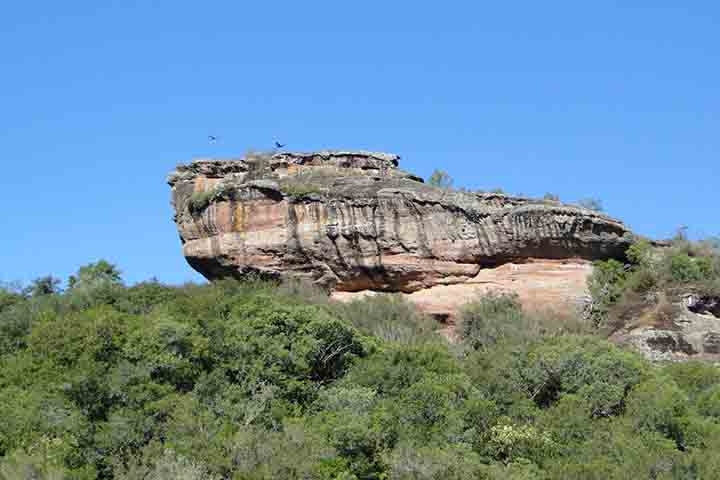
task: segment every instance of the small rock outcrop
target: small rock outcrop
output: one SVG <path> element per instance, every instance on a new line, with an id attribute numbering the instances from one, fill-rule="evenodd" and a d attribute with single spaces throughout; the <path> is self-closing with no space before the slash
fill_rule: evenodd
<path id="1" fill-rule="evenodd" d="M 688 294 L 683 296 L 681 301 L 673 304 L 665 322 L 658 324 L 642 325 L 643 315 L 638 315 L 637 321 L 640 325 L 630 325 L 610 337 L 617 343 L 630 345 L 649 359 L 655 361 L 680 361 L 692 359 L 698 359 L 716 362 L 720 362 L 720 297 Z"/>
<path id="2" fill-rule="evenodd" d="M 268 277 L 301 277 L 341 294 L 370 291 L 402 292 L 428 303 L 427 309 L 433 311 L 433 287 L 444 293 L 500 282 L 512 288 L 513 276 L 532 287 L 527 296 L 559 286 L 558 295 L 583 296 L 585 279 L 593 259 L 622 258 L 632 236 L 623 223 L 598 212 L 566 204 L 494 193 L 477 193 L 440 188 L 423 183 L 422 179 L 399 169 L 398 155 L 366 152 L 319 152 L 315 153 L 286 153 L 235 160 L 198 160 L 179 166 L 169 177 L 176 222 L 188 264 L 209 279 L 257 274 Z M 568 285 L 567 277 L 556 274 L 570 270 L 582 273 Z M 452 305 L 442 306 L 441 310 L 457 309 L 454 299 Z M 525 269 L 531 273 L 531 280 L 520 275 Z"/>

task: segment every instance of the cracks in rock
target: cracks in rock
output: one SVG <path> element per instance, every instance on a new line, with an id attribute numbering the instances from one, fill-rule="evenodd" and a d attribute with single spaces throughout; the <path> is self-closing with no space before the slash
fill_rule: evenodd
<path id="1" fill-rule="evenodd" d="M 374 238 L 373 237 L 376 253 L 376 262 L 378 265 L 382 265 L 382 250 L 379 243 L 378 238 L 380 238 L 380 234 L 378 231 L 378 217 L 379 215 L 379 224 L 384 227 L 384 217 L 382 214 L 378 215 L 378 204 L 376 202 L 372 207 L 372 211 L 371 215 L 372 221 L 372 227 Z"/>
<path id="2" fill-rule="evenodd" d="M 295 243 L 291 248 L 289 244 L 287 249 L 292 248 L 293 252 L 286 251 L 286 257 L 288 254 L 294 258 L 296 252 L 298 252 L 305 262 L 312 264 L 314 263 L 311 257 L 307 253 L 302 246 L 298 231 L 298 222 L 294 204 L 289 203 L 287 208 L 288 228 L 289 238 Z"/>
<path id="3" fill-rule="evenodd" d="M 431 187 L 419 186 L 405 178 L 382 178 L 379 182 L 362 175 L 363 181 L 334 182 L 323 195 L 286 196 L 271 181 L 259 180 L 257 184 L 237 184 L 238 177 L 228 174 L 222 183 L 235 187 L 226 195 L 230 200 L 230 222 L 234 227 L 239 222 L 236 201 L 240 204 L 260 199 L 269 205 L 274 202 L 287 204 L 287 217 L 271 229 L 286 230 L 286 238 L 276 245 L 275 233 L 269 234 L 267 248 L 263 247 L 266 224 L 250 227 L 257 236 L 252 249 L 269 257 L 273 265 L 267 269 L 280 272 L 297 270 L 345 279 L 350 288 L 366 285 L 385 286 L 389 289 L 411 288 L 443 281 L 462 283 L 469 281 L 462 272 L 498 266 L 523 256 L 546 258 L 604 258 L 623 252 L 624 243 L 616 237 L 624 232 L 622 224 L 570 207 L 546 205 L 525 200 L 521 203 L 503 196 L 482 196 L 450 191 L 437 191 Z M 244 252 L 243 235 L 220 242 L 217 221 L 226 221 L 225 206 L 211 206 L 200 218 L 190 219 L 178 210 L 192 183 L 178 176 L 174 189 L 176 214 L 175 219 L 183 238 L 205 240 L 198 248 L 205 255 L 221 255 L 220 247 Z M 374 167 L 364 166 L 365 172 L 376 173 Z M 249 261 L 240 257 L 231 261 L 242 262 Z M 265 215 L 264 211 L 254 211 L 253 215 Z M 432 267 L 432 259 L 439 262 Z M 384 268 L 383 261 L 391 264 Z"/>
<path id="4" fill-rule="evenodd" d="M 428 244 L 428 240 L 423 219 L 423 215 L 419 208 L 412 201 L 408 201 L 407 197 L 403 195 L 404 198 L 409 210 L 414 217 L 417 230 L 419 247 L 420 254 L 424 257 L 433 258 L 434 256 L 431 249 Z"/>
<path id="5" fill-rule="evenodd" d="M 400 216 L 399 212 L 396 207 L 392 209 L 393 219 L 393 230 L 394 238 L 398 245 L 403 249 L 405 253 L 411 253 L 411 251 L 405 244 L 402 240 L 400 233 Z"/>

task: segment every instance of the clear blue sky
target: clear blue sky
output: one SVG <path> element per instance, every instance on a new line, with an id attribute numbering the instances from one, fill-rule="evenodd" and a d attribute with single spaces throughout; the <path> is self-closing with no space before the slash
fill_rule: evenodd
<path id="1" fill-rule="evenodd" d="M 129 283 L 155 276 L 170 283 L 201 279 L 185 263 L 174 226 L 165 176 L 176 164 L 200 156 L 236 156 L 250 148 L 264 149 L 277 138 L 295 150 L 359 148 L 399 153 L 404 168 L 425 176 L 438 166 L 450 172 L 458 185 L 536 195 L 553 191 L 569 202 L 584 197 L 602 198 L 606 210 L 642 234 L 666 238 L 680 225 L 687 225 L 696 237 L 720 234 L 718 207 L 720 170 L 720 3 L 716 1 L 494 2 L 460 1 L 426 2 L 394 1 L 30 1 L 4 2 L 0 17 L 0 163 L 0 281 L 27 280 L 49 273 L 65 278 L 83 264 L 103 257 L 119 265 Z M 222 137 L 214 146 L 207 142 L 208 133 Z"/>

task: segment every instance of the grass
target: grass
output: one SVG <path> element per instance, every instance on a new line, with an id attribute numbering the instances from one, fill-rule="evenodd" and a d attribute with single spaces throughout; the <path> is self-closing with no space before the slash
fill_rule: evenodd
<path id="1" fill-rule="evenodd" d="M 281 191 L 285 194 L 291 196 L 303 196 L 311 194 L 316 194 L 321 193 L 321 189 L 318 186 L 307 183 L 301 182 L 295 183 L 286 183 L 281 186 Z"/>
<path id="2" fill-rule="evenodd" d="M 218 185 L 208 190 L 195 192 L 191 195 L 188 204 L 188 209 L 192 215 L 197 215 L 201 213 L 213 202 L 226 197 L 232 193 L 233 189 L 230 185 Z"/>
<path id="3" fill-rule="evenodd" d="M 320 168 L 313 168 L 309 171 L 299 172 L 281 179 L 280 184 L 281 191 L 287 195 L 292 196 L 302 196 L 312 194 L 318 194 L 323 192 L 323 186 L 331 184 L 338 176 L 337 172 Z"/>
<path id="4" fill-rule="evenodd" d="M 191 196 L 188 203 L 188 208 L 192 214 L 198 214 L 207 208 L 211 201 L 214 194 L 214 189 L 204 191 L 194 192 Z"/>

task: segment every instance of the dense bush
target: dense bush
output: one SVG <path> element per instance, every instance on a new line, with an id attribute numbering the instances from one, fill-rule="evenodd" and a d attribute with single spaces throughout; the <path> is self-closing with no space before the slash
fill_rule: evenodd
<path id="1" fill-rule="evenodd" d="M 475 301 L 465 304 L 460 311 L 459 333 L 463 339 L 476 349 L 494 344 L 511 338 L 516 338 L 526 333 L 525 320 L 519 300 L 517 295 L 504 293 L 498 294 L 490 293 Z"/>
<path id="2" fill-rule="evenodd" d="M 594 198 L 585 198 L 578 201 L 578 205 L 583 208 L 599 212 L 603 211 L 603 208 L 601 200 Z"/>
<path id="3" fill-rule="evenodd" d="M 335 310 L 339 316 L 366 334 L 390 342 L 396 342 L 409 344 L 422 343 L 440 339 L 436 332 L 438 325 L 432 318 L 418 311 L 417 307 L 399 295 L 381 295 L 373 296 L 343 304 L 336 305 Z"/>
<path id="4" fill-rule="evenodd" d="M 281 191 L 286 195 L 299 197 L 312 194 L 319 194 L 331 187 L 334 181 L 338 179 L 338 173 L 331 169 L 326 169 L 318 168 L 314 170 L 294 172 L 291 174 L 277 179 Z"/>
<path id="5" fill-rule="evenodd" d="M 538 479 L 717 478 L 720 462 L 714 454 L 720 446 L 720 369 L 700 363 L 655 366 L 598 338 L 545 329 L 520 309 L 516 297 L 486 296 L 464 309 L 466 349 L 447 344 L 435 332 L 438 326 L 398 297 L 379 297 L 342 305 L 331 302 L 322 293 L 298 284 L 222 281 L 212 285 L 171 287 L 152 281 L 124 287 L 116 268 L 105 262 L 83 266 L 66 292 L 22 293 L 22 289 L 4 290 L 0 328 L 0 479 L 218 480 L 223 479 Z"/>
<path id="6" fill-rule="evenodd" d="M 11 287 L 0 285 L 0 312 L 13 305 L 19 302 L 23 299 L 23 295 L 15 289 Z"/>
<path id="7" fill-rule="evenodd" d="M 545 337 L 550 337 L 571 334 L 582 334 L 591 330 L 589 325 L 578 318 L 570 312 L 540 311 L 524 312 L 517 294 L 504 292 L 498 293 L 491 291 L 464 305 L 460 310 L 457 329 L 460 337 L 470 348 L 477 349 L 490 347 L 498 343 L 513 344 L 519 344 Z"/>
<path id="8" fill-rule="evenodd" d="M 206 190 L 202 191 L 193 192 L 188 201 L 188 207 L 189 211 L 193 214 L 199 214 L 208 207 L 213 197 L 215 192 L 212 190 Z"/>
<path id="9" fill-rule="evenodd" d="M 427 181 L 428 184 L 436 187 L 448 189 L 452 187 L 453 183 L 453 179 L 446 171 L 439 169 L 435 169 Z"/>
<path id="10" fill-rule="evenodd" d="M 232 185 L 220 184 L 206 190 L 193 192 L 188 201 L 188 210 L 193 215 L 199 215 L 213 202 L 233 197 L 234 189 Z"/>

